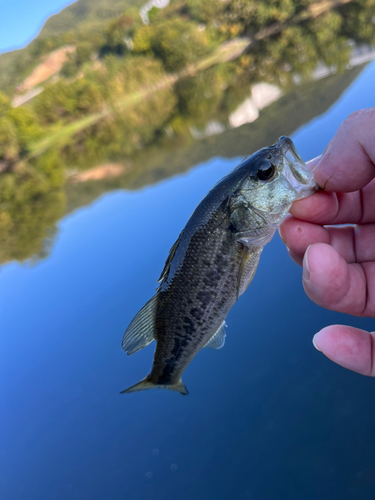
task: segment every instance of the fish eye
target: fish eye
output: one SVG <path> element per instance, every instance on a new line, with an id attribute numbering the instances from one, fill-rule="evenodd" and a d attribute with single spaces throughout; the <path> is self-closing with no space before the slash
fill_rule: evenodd
<path id="1" fill-rule="evenodd" d="M 259 180 L 263 181 L 267 181 L 272 179 L 276 171 L 276 166 L 271 163 L 270 163 L 266 166 L 264 166 L 258 170 L 256 175 Z"/>

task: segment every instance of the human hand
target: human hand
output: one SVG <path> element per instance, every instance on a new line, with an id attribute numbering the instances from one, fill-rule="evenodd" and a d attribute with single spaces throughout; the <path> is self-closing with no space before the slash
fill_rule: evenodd
<path id="1" fill-rule="evenodd" d="M 316 182 L 323 191 L 319 191 L 312 196 L 294 203 L 289 216 L 280 227 L 280 234 L 293 260 L 303 267 L 303 286 L 308 296 L 319 305 L 329 309 L 358 316 L 375 317 L 375 107 L 353 113 L 341 125 L 323 155 L 308 164 L 313 171 Z M 332 325 L 323 329 L 314 336 L 313 342 L 316 348 L 321 351 L 329 358 L 344 367 L 365 375 L 375 376 L 375 332 L 370 333 L 356 328 L 340 325 Z M 340 224 L 353 224 L 345 227 L 326 227 Z"/>

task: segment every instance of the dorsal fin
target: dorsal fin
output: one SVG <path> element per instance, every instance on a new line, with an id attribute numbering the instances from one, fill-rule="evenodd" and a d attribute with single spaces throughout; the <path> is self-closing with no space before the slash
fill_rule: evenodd
<path id="1" fill-rule="evenodd" d="M 171 263 L 174 257 L 178 247 L 183 235 L 183 231 L 182 231 L 179 236 L 178 238 L 171 248 L 162 272 L 158 280 L 158 283 L 162 282 L 168 276 L 170 268 Z"/>
<path id="2" fill-rule="evenodd" d="M 156 293 L 136 315 L 126 330 L 122 340 L 122 348 L 128 355 L 132 354 L 146 346 L 154 340 L 155 321 L 155 314 L 157 295 Z"/>
<path id="3" fill-rule="evenodd" d="M 223 322 L 215 334 L 211 338 L 204 346 L 206 348 L 210 348 L 219 349 L 223 347 L 225 342 L 226 333 L 225 330 L 226 323 L 224 320 Z"/>

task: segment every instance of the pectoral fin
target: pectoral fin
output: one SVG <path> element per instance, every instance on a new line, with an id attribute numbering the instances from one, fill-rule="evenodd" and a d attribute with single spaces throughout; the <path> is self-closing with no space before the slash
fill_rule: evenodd
<path id="1" fill-rule="evenodd" d="M 255 246 L 259 246 L 263 247 L 270 242 L 274 235 L 276 230 L 273 226 L 268 226 L 261 229 L 242 232 L 236 233 L 236 237 L 237 241 L 247 247 Z"/>
<path id="2" fill-rule="evenodd" d="M 263 247 L 258 247 L 258 246 L 250 248 L 246 246 L 242 246 L 242 257 L 237 280 L 236 298 L 238 299 L 241 294 L 246 290 L 253 278 L 255 274 Z"/>
<path id="3" fill-rule="evenodd" d="M 203 346 L 206 348 L 210 348 L 219 349 L 223 347 L 225 342 L 226 333 L 225 330 L 226 323 L 224 320 L 220 327 L 210 340 Z"/>
<path id="4" fill-rule="evenodd" d="M 157 295 L 156 293 L 136 315 L 126 330 L 122 340 L 122 348 L 129 356 L 151 343 L 154 339 L 155 320 L 155 312 Z"/>

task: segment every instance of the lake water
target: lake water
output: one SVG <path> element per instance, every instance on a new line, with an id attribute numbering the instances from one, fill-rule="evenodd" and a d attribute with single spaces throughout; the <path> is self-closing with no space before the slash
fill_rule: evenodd
<path id="1" fill-rule="evenodd" d="M 355 318 L 325 310 L 312 303 L 303 293 L 300 268 L 291 261 L 278 235 L 265 249 L 254 281 L 229 314 L 226 345 L 221 351 L 202 350 L 183 375 L 190 394 L 186 398 L 169 391 L 149 391 L 122 396 L 119 392 L 144 377 L 151 367 L 154 344 L 128 358 L 121 349 L 122 333 L 135 314 L 153 294 L 165 257 L 194 208 L 210 187 L 241 160 L 245 128 L 236 128 L 225 159 L 219 146 L 202 162 L 181 167 L 182 173 L 132 191 L 118 188 L 67 214 L 58 224 L 58 232 L 49 256 L 33 264 L 9 263 L 0 268 L 1 392 L 1 458 L 0 495 L 3 500 L 77 499 L 182 500 L 317 500 L 375 499 L 374 381 L 336 366 L 311 346 L 312 335 L 327 324 L 342 323 L 374 330 L 374 320 Z M 375 61 L 363 68 L 345 90 L 324 111 L 304 121 L 297 115 L 277 115 L 305 161 L 321 153 L 347 114 L 360 108 L 375 106 Z M 268 130 L 262 146 L 275 142 L 275 130 Z M 236 149 L 236 136 L 242 140 L 237 157 L 230 153 Z M 255 149 L 250 134 L 248 154 Z"/>

